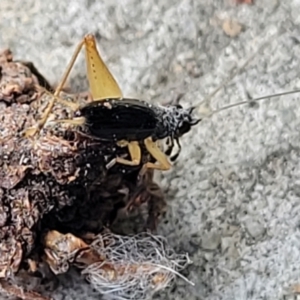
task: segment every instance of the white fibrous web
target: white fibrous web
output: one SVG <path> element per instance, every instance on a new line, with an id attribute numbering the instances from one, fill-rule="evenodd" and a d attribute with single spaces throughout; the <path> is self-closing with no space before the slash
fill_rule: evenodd
<path id="1" fill-rule="evenodd" d="M 128 299 L 145 300 L 151 298 L 154 293 L 167 287 L 172 283 L 176 276 L 180 277 L 191 283 L 178 272 L 185 268 L 190 262 L 188 255 L 177 254 L 167 245 L 166 240 L 162 237 L 146 233 L 133 236 L 122 236 L 109 233 L 107 233 L 98 237 L 91 245 L 101 256 L 105 257 L 105 261 L 91 264 L 86 268 L 82 272 L 90 283 L 102 294 L 106 295 L 106 299 L 126 300 Z"/>

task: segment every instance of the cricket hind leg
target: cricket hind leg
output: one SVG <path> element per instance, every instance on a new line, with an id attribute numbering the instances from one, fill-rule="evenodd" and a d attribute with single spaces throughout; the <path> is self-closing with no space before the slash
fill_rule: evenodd
<path id="1" fill-rule="evenodd" d="M 111 168 L 113 166 L 117 163 L 129 166 L 137 166 L 140 164 L 141 160 L 141 149 L 138 142 L 136 141 L 130 141 L 132 142 L 125 141 L 121 141 L 117 143 L 118 146 L 123 147 L 128 147 L 129 155 L 130 155 L 130 159 L 126 159 L 121 157 L 117 157 L 115 158 L 110 162 L 106 165 L 107 169 Z"/>
<path id="2" fill-rule="evenodd" d="M 63 88 L 68 77 L 82 48 L 85 47 L 86 56 L 85 58 L 87 70 L 87 74 L 92 97 L 94 101 L 100 101 L 109 98 L 114 98 L 122 100 L 122 92 L 113 76 L 104 62 L 99 53 L 97 49 L 95 37 L 89 34 L 85 36 L 85 37 L 78 45 L 64 74 L 60 83 L 55 91 L 51 100 L 42 118 L 38 123 L 37 128 L 31 128 L 26 131 L 26 135 L 30 136 L 34 135 L 42 129 L 48 118 L 60 93 Z"/>
<path id="3" fill-rule="evenodd" d="M 50 114 L 55 103 L 55 102 L 59 103 L 75 112 L 76 111 L 80 108 L 80 107 L 79 103 L 75 103 L 70 101 L 65 100 L 49 92 L 49 91 L 42 87 L 38 87 L 42 93 L 44 93 L 50 95 L 51 97 L 50 103 L 47 105 L 52 105 L 51 103 L 53 102 L 53 106 L 52 106 L 50 110 L 48 110 L 49 106 L 47 106 L 47 111 L 43 114 L 43 118 L 38 122 L 38 126 L 31 127 L 26 129 L 24 133 L 25 137 L 31 137 L 33 136 L 41 130 L 46 122 Z M 53 120 L 54 122 L 61 123 L 68 123 L 77 125 L 81 125 L 85 123 L 82 120 L 82 118 L 72 118 L 74 119 Z"/>
<path id="4" fill-rule="evenodd" d="M 26 137 L 27 136 L 33 136 L 41 130 L 45 124 L 53 108 L 56 101 L 68 78 L 71 71 L 80 52 L 85 43 L 85 40 L 82 40 L 78 45 L 65 72 L 60 83 L 52 96 L 53 96 L 50 101 L 40 121 L 38 122 L 37 127 L 27 129 L 25 132 Z"/>
<path id="5" fill-rule="evenodd" d="M 117 99 L 121 100 L 123 97 L 122 92 L 117 82 L 114 77 L 111 73 L 106 65 L 97 49 L 95 37 L 92 35 L 87 35 L 84 40 L 84 43 L 86 55 L 87 75 L 92 96 L 94 101 L 99 101 L 111 98 Z"/>

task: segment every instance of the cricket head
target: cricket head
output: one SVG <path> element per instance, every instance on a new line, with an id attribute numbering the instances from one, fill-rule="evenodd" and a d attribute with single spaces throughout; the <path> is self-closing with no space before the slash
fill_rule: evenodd
<path id="1" fill-rule="evenodd" d="M 190 131 L 192 127 L 200 122 L 202 120 L 197 118 L 192 114 L 195 107 L 190 107 L 192 108 L 185 109 L 179 104 L 170 106 L 164 108 L 163 119 L 164 126 L 170 137 L 174 139 L 178 139 Z"/>

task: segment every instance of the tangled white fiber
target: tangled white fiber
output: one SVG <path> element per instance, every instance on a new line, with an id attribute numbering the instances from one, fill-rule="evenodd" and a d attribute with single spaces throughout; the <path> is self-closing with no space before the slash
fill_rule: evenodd
<path id="1" fill-rule="evenodd" d="M 193 284 L 180 274 L 178 272 L 191 263 L 187 255 L 176 254 L 167 244 L 165 238 L 147 233 L 131 236 L 123 236 L 107 233 L 98 237 L 90 246 L 105 258 L 104 262 L 94 263 L 84 269 L 82 273 L 101 294 L 106 295 L 107 299 L 129 300 L 144 300 L 152 298 L 153 294 L 159 290 L 166 288 L 177 275 L 192 284 Z"/>

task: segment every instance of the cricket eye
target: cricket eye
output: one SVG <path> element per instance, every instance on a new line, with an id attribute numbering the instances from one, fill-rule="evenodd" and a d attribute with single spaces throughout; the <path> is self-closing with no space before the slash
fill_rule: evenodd
<path id="1" fill-rule="evenodd" d="M 191 127 L 191 125 L 187 122 L 183 122 L 180 127 L 179 130 L 180 135 L 182 135 L 190 131 Z"/>

